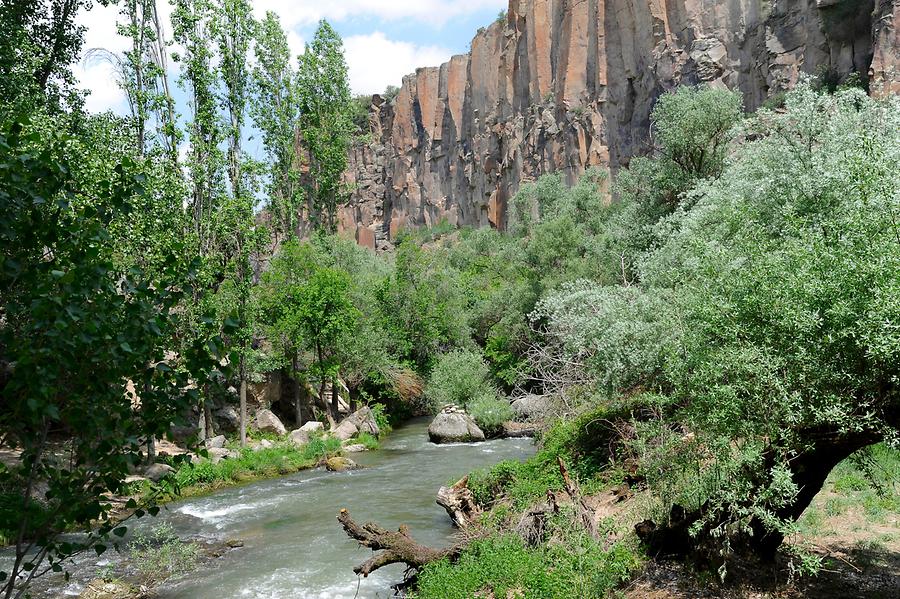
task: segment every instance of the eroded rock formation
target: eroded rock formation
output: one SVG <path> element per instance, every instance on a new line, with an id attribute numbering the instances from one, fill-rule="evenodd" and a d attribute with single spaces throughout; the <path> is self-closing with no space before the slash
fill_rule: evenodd
<path id="1" fill-rule="evenodd" d="M 353 147 L 347 177 L 354 190 L 350 202 L 340 213 L 340 229 L 368 247 L 388 246 L 401 228 L 433 225 L 444 219 L 454 225 L 504 227 L 507 203 L 520 184 L 547 172 L 561 171 L 570 183 L 591 166 L 618 168 L 647 148 L 651 108 L 659 94 L 680 84 L 706 83 L 741 90 L 747 109 L 756 109 L 765 99 L 796 84 L 801 73 L 826 73 L 839 78 L 857 71 L 876 93 L 900 91 L 900 53 L 897 26 L 900 15 L 900 0 L 511 0 L 506 19 L 477 32 L 468 54 L 456 56 L 439 67 L 421 68 L 405 78 L 398 97 L 390 104 L 375 95 L 371 113 L 371 140 Z"/>

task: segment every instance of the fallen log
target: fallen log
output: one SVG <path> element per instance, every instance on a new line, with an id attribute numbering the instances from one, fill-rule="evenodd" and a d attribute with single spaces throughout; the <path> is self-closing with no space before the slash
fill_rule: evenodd
<path id="1" fill-rule="evenodd" d="M 395 563 L 405 563 L 408 567 L 416 570 L 431 562 L 446 558 L 453 560 L 457 559 L 464 548 L 468 545 L 468 541 L 461 542 L 445 549 L 436 549 L 420 544 L 413 539 L 407 526 L 402 524 L 396 532 L 391 532 L 371 522 L 360 525 L 354 521 L 346 509 L 341 509 L 337 518 L 347 534 L 361 545 L 382 553 L 377 554 L 354 568 L 354 572 L 365 577 L 381 567 Z"/>
<path id="2" fill-rule="evenodd" d="M 446 510 L 457 528 L 464 530 L 468 528 L 482 511 L 467 485 L 469 477 L 468 475 L 449 487 L 441 487 L 438 492 L 436 502 Z"/>

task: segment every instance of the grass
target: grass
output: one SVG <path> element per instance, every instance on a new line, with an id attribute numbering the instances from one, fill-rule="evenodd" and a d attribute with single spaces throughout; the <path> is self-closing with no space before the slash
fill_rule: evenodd
<path id="1" fill-rule="evenodd" d="M 379 448 L 380 444 L 378 438 L 366 432 L 361 432 L 356 438 L 352 440 L 352 443 L 359 444 L 365 446 L 367 450 L 375 450 Z"/>
<path id="2" fill-rule="evenodd" d="M 161 524 L 148 533 L 140 532 L 136 534 L 130 546 L 131 552 L 130 556 L 142 580 L 147 584 L 157 584 L 169 578 L 187 573 L 193 570 L 196 566 L 201 553 L 201 548 L 197 543 L 182 541 L 177 535 L 170 524 Z"/>
<path id="3" fill-rule="evenodd" d="M 174 482 L 182 497 L 199 495 L 230 485 L 291 474 L 298 471 L 314 467 L 321 461 L 341 452 L 341 443 L 339 439 L 328 437 L 313 437 L 308 444 L 299 447 L 291 443 L 280 441 L 271 448 L 265 448 L 254 451 L 248 448 L 241 449 L 238 458 L 222 460 L 214 464 L 210 460 L 197 464 L 186 464 L 177 469 L 174 475 Z"/>
<path id="4" fill-rule="evenodd" d="M 534 547 L 527 547 L 517 534 L 500 534 L 473 542 L 454 565 L 444 560 L 429 564 L 419 573 L 416 599 L 465 599 L 478 596 L 513 597 L 544 599 L 567 599 L 571 597 L 586 599 L 607 597 L 609 592 L 628 580 L 640 566 L 641 560 L 634 546 L 625 542 L 616 542 L 608 549 L 559 516 L 551 522 L 553 541 Z"/>

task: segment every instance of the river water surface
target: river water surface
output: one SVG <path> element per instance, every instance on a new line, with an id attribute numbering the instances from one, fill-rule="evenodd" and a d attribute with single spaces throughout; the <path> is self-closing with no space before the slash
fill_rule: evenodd
<path id="1" fill-rule="evenodd" d="M 445 511 L 435 503 L 436 490 L 474 469 L 508 459 L 523 459 L 534 451 L 530 439 L 504 439 L 475 444 L 434 445 L 427 440 L 427 422 L 418 421 L 397 429 L 383 442 L 381 450 L 352 456 L 368 468 L 340 474 L 317 470 L 221 491 L 207 497 L 171 504 L 151 524 L 167 521 L 182 535 L 210 539 L 243 539 L 245 546 L 216 559 L 181 580 L 159 590 L 161 599 L 292 598 L 313 599 L 393 596 L 390 585 L 402 580 L 404 565 L 396 564 L 379 570 L 366 579 L 357 579 L 351 568 L 373 554 L 346 536 L 336 519 L 339 508 L 346 507 L 358 522 L 372 520 L 393 531 L 402 523 L 408 525 L 417 541 L 435 546 L 450 544 L 454 530 Z"/>

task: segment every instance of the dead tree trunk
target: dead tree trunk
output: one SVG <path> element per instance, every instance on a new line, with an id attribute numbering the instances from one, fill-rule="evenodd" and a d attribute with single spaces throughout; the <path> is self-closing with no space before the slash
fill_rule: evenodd
<path id="1" fill-rule="evenodd" d="M 419 544 L 410 535 L 409 528 L 402 524 L 396 532 L 391 532 L 373 523 L 359 524 L 354 521 L 346 509 L 341 509 L 337 518 L 348 535 L 364 546 L 376 551 L 382 551 L 354 568 L 354 572 L 365 577 L 381 567 L 395 563 L 405 563 L 409 568 L 418 569 L 431 562 L 446 558 L 456 560 L 468 542 L 463 542 L 445 549 L 436 549 Z"/>
<path id="2" fill-rule="evenodd" d="M 475 500 L 473 494 L 467 485 L 469 477 L 468 475 L 449 487 L 441 487 L 438 493 L 436 502 L 445 509 L 457 527 L 461 529 L 467 529 L 482 510 Z"/>

